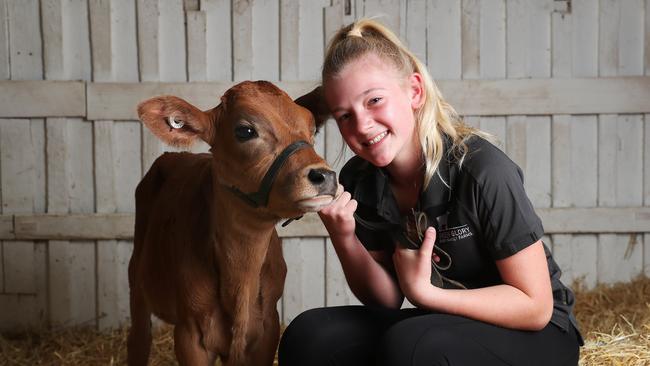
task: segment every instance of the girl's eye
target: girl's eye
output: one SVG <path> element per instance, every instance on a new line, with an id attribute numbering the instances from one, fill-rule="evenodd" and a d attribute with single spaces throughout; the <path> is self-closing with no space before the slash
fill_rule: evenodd
<path id="1" fill-rule="evenodd" d="M 246 126 L 240 125 L 235 128 L 235 136 L 240 142 L 244 142 L 252 139 L 258 137 L 258 135 L 255 129 L 250 126 Z"/>
<path id="2" fill-rule="evenodd" d="M 383 99 L 380 97 L 373 97 L 375 98 L 371 98 L 368 103 L 371 105 L 373 105 L 378 103 Z"/>
<path id="3" fill-rule="evenodd" d="M 347 121 L 350 117 L 350 114 L 348 113 L 344 113 L 346 114 L 342 114 L 335 118 L 339 122 L 343 122 Z"/>

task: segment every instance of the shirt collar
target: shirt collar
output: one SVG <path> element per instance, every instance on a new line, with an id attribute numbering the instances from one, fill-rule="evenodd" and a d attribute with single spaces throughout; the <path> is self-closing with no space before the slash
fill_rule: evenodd
<path id="1" fill-rule="evenodd" d="M 396 224 L 400 224 L 401 220 L 401 214 L 395 198 L 390 188 L 388 176 L 384 169 L 376 167 L 368 163 L 368 170 L 362 174 L 358 182 L 356 192 L 354 192 L 354 197 L 359 203 L 369 207 L 374 207 L 378 215 L 387 221 Z M 418 203 L 420 211 L 424 211 L 432 219 L 438 217 L 446 212 L 451 193 L 448 185 L 451 185 L 450 178 L 450 169 L 454 169 L 449 159 L 450 140 L 444 135 L 444 154 L 437 170 L 426 188 L 421 192 Z"/>

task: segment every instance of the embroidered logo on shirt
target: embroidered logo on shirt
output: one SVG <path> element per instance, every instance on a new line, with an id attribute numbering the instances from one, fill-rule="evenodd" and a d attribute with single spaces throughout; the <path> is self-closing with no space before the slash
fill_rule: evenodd
<path id="1" fill-rule="evenodd" d="M 440 243 L 454 242 L 460 240 L 473 236 L 473 234 L 467 224 L 457 226 L 453 227 L 448 227 L 448 214 L 445 214 L 436 218 L 438 225 L 437 241 Z"/>

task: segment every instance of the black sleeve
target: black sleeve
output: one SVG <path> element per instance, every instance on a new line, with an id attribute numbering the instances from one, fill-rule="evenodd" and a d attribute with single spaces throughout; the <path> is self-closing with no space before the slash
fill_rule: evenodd
<path id="1" fill-rule="evenodd" d="M 542 224 L 525 192 L 522 172 L 516 164 L 506 157 L 481 168 L 482 173 L 477 181 L 477 214 L 483 230 L 483 235 L 489 250 L 494 259 L 502 259 L 512 255 L 541 239 L 543 232 Z"/>

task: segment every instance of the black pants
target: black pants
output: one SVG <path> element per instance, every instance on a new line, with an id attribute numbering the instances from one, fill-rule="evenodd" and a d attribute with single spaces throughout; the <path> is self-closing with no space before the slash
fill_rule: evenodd
<path id="1" fill-rule="evenodd" d="M 279 366 L 337 366 L 388 365 L 411 366 L 458 365 L 545 365 L 561 366 L 578 364 L 579 354 L 579 345 L 575 330 L 564 332 L 551 323 L 541 331 L 533 332 L 508 329 L 453 315 L 432 313 L 417 309 L 389 310 L 357 306 L 312 309 L 303 313 L 293 320 L 284 333 L 279 348 Z"/>

